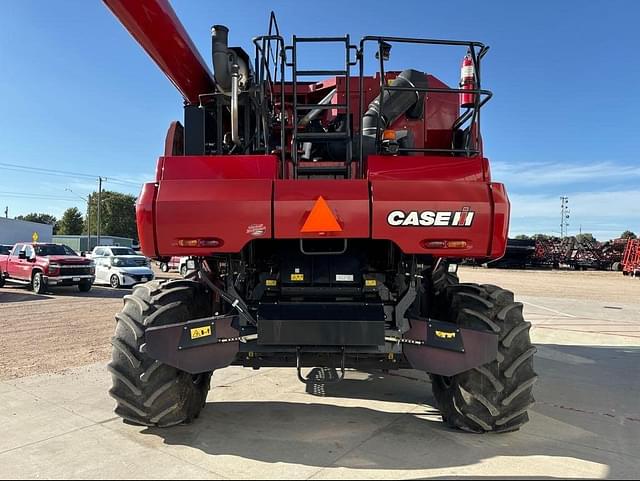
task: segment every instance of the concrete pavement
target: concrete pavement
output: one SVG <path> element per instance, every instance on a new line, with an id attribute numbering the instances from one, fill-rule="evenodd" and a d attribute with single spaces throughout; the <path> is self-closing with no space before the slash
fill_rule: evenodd
<path id="1" fill-rule="evenodd" d="M 520 477 L 636 478 L 640 464 L 640 304 L 617 305 L 552 298 L 524 297 L 526 317 L 534 323 L 533 338 L 540 348 L 535 365 L 540 376 L 531 421 L 520 432 L 504 435 L 471 435 L 446 429 L 437 413 L 426 377 L 410 371 L 389 375 L 348 372 L 346 382 L 327 388 L 326 397 L 310 396 L 298 382 L 292 369 L 255 371 L 233 367 L 214 373 L 208 404 L 196 424 L 163 430 L 127 426 L 113 416 L 113 402 L 107 395 L 111 380 L 102 363 L 54 375 L 40 375 L 0 383 L 0 479 L 47 478 L 260 478 L 319 479 L 329 478 Z"/>

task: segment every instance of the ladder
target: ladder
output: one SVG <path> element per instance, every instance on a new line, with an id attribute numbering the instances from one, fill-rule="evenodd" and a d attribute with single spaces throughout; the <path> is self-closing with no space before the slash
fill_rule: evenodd
<path id="1" fill-rule="evenodd" d="M 317 177 L 351 178 L 352 146 L 350 100 L 350 67 L 357 62 L 351 62 L 350 53 L 355 47 L 351 46 L 349 34 L 343 37 L 298 37 L 294 35 L 291 48 L 292 60 L 288 65 L 292 67 L 293 107 L 292 157 L 293 169 L 293 178 L 297 179 L 300 175 L 308 178 Z M 343 43 L 345 47 L 345 70 L 298 70 L 297 51 L 298 43 Z M 339 104 L 298 104 L 298 84 L 301 79 L 307 77 L 324 77 L 343 77 L 345 81 L 345 103 Z M 319 162 L 314 165 L 301 166 L 299 156 L 299 145 L 309 142 L 340 142 L 345 144 L 346 157 L 341 165 L 335 165 L 337 162 L 330 162 L 331 165 L 321 165 L 325 162 Z M 345 113 L 346 119 L 344 131 L 338 132 L 299 132 L 299 125 L 301 118 L 300 112 L 310 112 L 317 109 L 322 110 L 336 109 Z"/>

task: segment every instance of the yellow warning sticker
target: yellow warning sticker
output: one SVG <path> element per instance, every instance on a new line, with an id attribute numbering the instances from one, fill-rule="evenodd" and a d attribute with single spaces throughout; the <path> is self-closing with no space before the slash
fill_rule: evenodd
<path id="1" fill-rule="evenodd" d="M 441 331 L 436 330 L 435 333 L 436 336 L 442 339 L 453 339 L 456 337 L 456 333 L 455 332 L 451 332 Z"/>
<path id="2" fill-rule="evenodd" d="M 304 274 L 294 273 L 290 276 L 291 281 L 304 281 Z"/>
<path id="3" fill-rule="evenodd" d="M 191 339 L 193 340 L 198 339 L 203 337 L 207 337 L 212 335 L 212 331 L 211 326 L 205 326 L 203 327 L 195 328 L 191 329 Z"/>

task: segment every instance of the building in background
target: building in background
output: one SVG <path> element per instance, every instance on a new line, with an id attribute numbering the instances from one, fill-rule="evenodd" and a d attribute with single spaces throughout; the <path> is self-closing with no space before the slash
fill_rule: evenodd
<path id="1" fill-rule="evenodd" d="M 87 235 L 55 235 L 53 238 L 53 242 L 67 245 L 78 252 L 87 252 L 92 250 L 97 244 L 97 237 L 94 235 L 91 236 L 91 244 L 89 247 L 89 240 Z M 134 240 L 130 238 L 119 237 L 113 236 L 101 235 L 101 240 L 100 245 L 105 246 L 112 246 L 133 247 Z"/>
<path id="2" fill-rule="evenodd" d="M 34 234 L 37 234 L 37 242 L 51 242 L 53 235 L 53 227 L 52 225 L 0 217 L 0 244 L 11 245 L 20 242 L 30 242 L 34 240 Z"/>

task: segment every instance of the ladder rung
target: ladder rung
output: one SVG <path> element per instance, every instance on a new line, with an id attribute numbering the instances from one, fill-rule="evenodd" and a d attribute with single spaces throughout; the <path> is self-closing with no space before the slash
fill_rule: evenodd
<path id="1" fill-rule="evenodd" d="M 293 42 L 300 43 L 312 43 L 333 42 L 347 42 L 347 37 L 295 37 Z"/>
<path id="2" fill-rule="evenodd" d="M 347 109 L 349 105 L 345 104 L 299 104 L 297 107 L 298 110 L 314 110 L 318 109 L 322 110 L 339 109 Z"/>
<path id="3" fill-rule="evenodd" d="M 347 167 L 341 167 L 331 166 L 327 167 L 323 166 L 314 166 L 304 167 L 300 166 L 298 169 L 298 174 L 307 175 L 313 174 L 322 175 L 343 175 L 348 172 Z"/>
<path id="4" fill-rule="evenodd" d="M 297 132 L 296 141 L 307 141 L 316 140 L 320 141 L 343 140 L 347 140 L 351 137 L 345 132 L 303 132 L 298 134 Z"/>
<path id="5" fill-rule="evenodd" d="M 294 72 L 295 76 L 345 76 L 349 73 L 345 70 L 298 70 Z"/>

